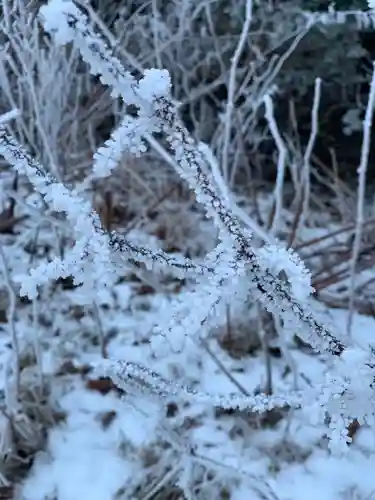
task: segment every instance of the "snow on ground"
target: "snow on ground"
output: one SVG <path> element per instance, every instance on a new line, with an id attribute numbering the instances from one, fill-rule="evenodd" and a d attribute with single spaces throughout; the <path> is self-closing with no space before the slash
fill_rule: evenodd
<path id="1" fill-rule="evenodd" d="M 19 408 L 17 413 L 28 443 L 40 429 L 34 422 L 36 413 L 47 432 L 28 449 L 32 465 L 22 477 L 16 500 L 115 500 L 180 498 L 173 487 L 177 480 L 182 488 L 194 477 L 198 490 L 191 489 L 193 499 L 229 498 L 236 500 L 370 500 L 375 497 L 375 429 L 363 426 L 356 432 L 345 456 L 329 454 L 326 435 L 328 430 L 316 406 L 293 411 L 279 410 L 260 415 L 249 412 L 232 412 L 197 403 L 184 404 L 171 398 L 166 403 L 141 394 L 135 400 L 122 393 L 107 379 L 99 379 L 93 368 L 102 360 L 103 348 L 110 359 L 130 361 L 148 366 L 166 378 L 208 394 L 230 394 L 244 388 L 249 394 L 266 389 L 267 373 L 263 350 L 255 338 L 240 356 L 218 342 L 219 332 L 207 338 L 207 350 L 189 340 L 181 352 L 154 350 L 153 328 L 175 294 L 183 298 L 187 290 L 177 288 L 175 282 L 161 285 L 158 293 L 127 276 L 121 281 L 113 290 L 102 293 L 95 308 L 87 308 L 79 289 L 59 286 L 46 290 L 38 304 L 36 321 L 30 304 L 18 303 L 15 325 L 22 354 L 22 384 L 29 406 Z M 325 358 L 285 338 L 289 359 L 274 353 L 271 358 L 273 392 L 289 390 L 297 384 L 301 390 L 317 386 L 324 381 L 328 365 Z M 9 331 L 0 324 L 0 394 L 4 400 L 11 394 L 9 371 L 12 355 Z M 353 321 L 353 336 L 361 346 L 375 345 L 375 321 L 373 317 L 356 314 Z M 321 303 L 314 303 L 315 309 L 328 325 L 345 335 L 348 312 L 342 309 L 329 309 Z M 232 303 L 232 315 L 241 325 L 243 338 L 253 338 L 258 324 L 253 314 Z M 9 471 L 6 457 L 14 444 L 9 442 L 9 419 L 1 414 L 0 423 L 2 468 L 0 463 L 0 472 L 6 480 Z M 48 389 L 47 402 L 37 414 L 30 394 L 39 392 L 41 374 Z M 28 264 L 26 256 L 11 251 L 8 256 L 14 271 L 21 272 Z M 198 466 L 191 472 L 192 465 L 186 457 L 187 445 L 195 450 Z M 36 339 L 41 351 L 39 362 L 35 362 Z M 315 229 L 306 238 L 319 235 Z M 100 339 L 106 339 L 104 348 Z"/>
<path id="2" fill-rule="evenodd" d="M 79 302 L 78 291 L 61 292 L 60 313 L 53 313 L 43 332 L 43 340 L 46 347 L 43 363 L 46 372 L 53 376 L 52 393 L 60 412 L 65 415 L 63 421 L 50 428 L 46 448 L 38 454 L 23 486 L 20 497 L 24 500 L 42 500 L 47 499 L 70 500 L 81 498 L 92 500 L 108 500 L 126 498 L 158 498 L 148 495 L 154 488 L 158 491 L 174 464 L 170 462 L 171 450 L 161 444 L 159 426 L 168 421 L 176 429 L 181 428 L 199 454 L 225 476 L 231 477 L 230 488 L 231 498 L 237 500 L 266 499 L 298 500 L 375 499 L 375 429 L 360 428 L 346 456 L 338 457 L 328 454 L 325 436 L 327 430 L 314 415 L 302 409 L 289 415 L 277 415 L 267 423 L 258 415 L 225 413 L 199 404 L 176 408 L 171 401 L 169 410 L 148 399 L 140 397 L 136 405 L 122 398 L 110 387 L 100 385 L 93 372 L 85 373 L 78 368 L 93 365 L 101 359 L 99 346 L 93 346 L 89 333 L 96 325 L 90 316 L 74 318 L 68 316 L 74 302 Z M 155 294 L 136 296 L 128 284 L 121 284 L 116 289 L 110 305 L 101 308 L 102 326 L 111 339 L 107 347 L 109 357 L 138 362 L 148 360 L 157 372 L 208 392 L 225 394 L 238 390 L 207 353 L 203 354 L 193 345 L 187 345 L 182 353 L 172 353 L 166 358 L 156 359 L 149 346 L 150 333 L 162 298 Z M 265 365 L 261 353 L 239 359 L 232 358 L 213 340 L 210 344 L 212 351 L 236 380 L 250 392 L 265 385 Z M 300 350 L 291 345 L 291 353 L 298 371 L 298 381 L 300 388 L 319 383 L 324 378 L 325 366 L 320 357 Z M 364 344 L 373 343 L 375 322 L 373 318 L 356 315 L 354 326 L 355 336 Z M 276 357 L 272 361 L 275 392 L 292 385 L 293 373 L 285 374 L 285 360 Z M 344 328 L 347 312 L 335 309 L 328 312 L 329 319 Z M 4 361 L 7 351 L 5 337 L 1 336 L 1 354 Z M 68 358 L 78 370 L 63 368 Z M 64 342 L 53 334 L 63 328 Z M 212 498 L 202 490 L 196 498 Z M 143 492 L 137 491 L 137 485 L 142 485 Z"/>

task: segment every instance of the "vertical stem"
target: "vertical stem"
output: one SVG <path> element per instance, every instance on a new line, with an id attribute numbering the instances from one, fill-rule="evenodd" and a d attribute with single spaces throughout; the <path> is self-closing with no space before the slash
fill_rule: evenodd
<path id="1" fill-rule="evenodd" d="M 373 63 L 373 70 L 368 101 L 365 116 L 363 123 L 363 139 L 362 143 L 360 164 L 358 170 L 357 208 L 355 233 L 352 254 L 350 272 L 351 279 L 350 288 L 350 293 L 349 312 L 347 326 L 347 334 L 351 337 L 354 310 L 355 292 L 355 285 L 356 265 L 358 260 L 362 235 L 364 220 L 364 206 L 366 182 L 366 177 L 371 139 L 371 133 L 374 109 L 375 101 L 375 60 Z"/>

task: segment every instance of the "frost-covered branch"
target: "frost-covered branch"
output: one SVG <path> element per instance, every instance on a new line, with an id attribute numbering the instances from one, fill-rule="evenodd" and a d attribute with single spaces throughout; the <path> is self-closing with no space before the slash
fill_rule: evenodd
<path id="1" fill-rule="evenodd" d="M 110 137 L 94 154 L 91 173 L 79 186 L 70 188 L 52 176 L 19 145 L 7 128 L 0 126 L 0 153 L 20 173 L 27 176 L 35 189 L 55 212 L 64 213 L 73 233 L 73 244 L 62 257 L 57 257 L 30 270 L 29 276 L 21 276 L 21 292 L 34 299 L 39 286 L 62 277 L 72 277 L 89 304 L 96 304 L 96 295 L 102 288 L 114 285 L 118 277 L 116 265 L 118 260 L 131 264 L 135 261 L 154 271 L 170 269 L 180 278 L 193 277 L 183 293 L 173 297 L 159 312 L 159 323 L 150 342 L 152 349 L 159 346 L 158 342 L 166 340 L 170 352 L 180 351 L 189 337 L 196 340 L 214 316 L 220 320 L 224 301 L 246 289 L 246 298 L 256 299 L 277 317 L 280 330 L 303 338 L 307 332 L 309 343 L 318 351 L 325 351 L 334 356 L 332 364 L 338 373 L 329 374 L 327 386 L 303 393 L 296 391 L 276 395 L 250 394 L 218 395 L 197 391 L 162 377 L 145 366 L 124 361 L 103 361 L 102 372 L 128 393 L 148 395 L 163 401 L 171 397 L 226 408 L 262 412 L 285 406 L 296 408 L 308 404 L 329 407 L 332 399 L 332 429 L 341 435 L 350 417 L 371 415 L 374 409 L 368 403 L 372 389 L 373 367 L 371 356 L 364 357 L 362 351 L 353 354 L 317 317 L 309 303 L 312 290 L 310 274 L 296 254 L 281 245 L 269 244 L 260 249 L 253 245 L 249 229 L 244 228 L 231 205 L 231 196 L 213 169 L 203 146 L 194 140 L 178 114 L 179 106 L 171 97 L 171 80 L 168 71 L 149 69 L 137 78 L 124 68 L 102 37 L 97 34 L 86 16 L 70 1 L 52 0 L 39 10 L 45 27 L 57 43 L 68 44 L 79 50 L 91 73 L 112 90 L 112 96 L 121 102 L 122 109 L 130 108 Z M 181 178 L 185 180 L 217 228 L 219 241 L 216 247 L 200 261 L 172 255 L 162 250 L 144 246 L 115 231 L 109 232 L 104 229 L 99 216 L 89 201 L 88 192 L 96 182 L 110 176 L 125 154 L 141 156 L 155 135 L 162 139 L 169 162 Z M 272 134 L 279 148 L 279 175 L 276 188 L 277 217 L 281 209 L 281 189 L 285 166 L 285 146 L 274 122 L 270 99 L 266 97 L 265 102 Z M 313 130 L 305 157 L 307 169 L 316 131 L 319 93 L 317 91 L 313 109 Z M 362 402 L 361 411 L 350 405 L 353 385 Z M 355 381 L 349 383 L 347 374 L 360 369 L 362 387 Z M 334 404 L 345 392 L 347 406 Z M 223 152 L 227 157 L 229 135 Z"/>
<path id="2" fill-rule="evenodd" d="M 121 257 L 125 258 L 127 262 L 133 260 L 144 263 L 148 269 L 159 270 L 172 269 L 181 277 L 188 275 L 197 276 L 205 274 L 214 274 L 215 268 L 205 263 L 195 263 L 189 259 L 168 254 L 160 249 L 156 251 L 144 246 L 140 246 L 114 231 L 108 234 L 102 227 L 99 217 L 91 207 L 91 203 L 84 198 L 81 193 L 64 186 L 51 175 L 22 148 L 6 129 L 0 127 L 0 153 L 19 173 L 27 176 L 33 185 L 34 189 L 43 195 L 45 200 L 55 211 L 65 213 L 70 224 L 75 231 L 76 241 L 73 248 L 66 254 L 65 259 L 56 258 L 48 264 L 43 263 L 30 271 L 30 278 L 22 277 L 22 293 L 32 298 L 36 293 L 36 287 L 59 277 L 75 276 L 77 283 L 82 283 L 85 278 L 82 266 L 96 256 L 96 269 L 107 269 L 112 266 L 111 253 L 116 252 L 121 252 Z M 103 280 L 108 286 L 111 281 L 105 281 L 108 277 Z"/>
<path id="3" fill-rule="evenodd" d="M 219 395 L 202 393 L 185 386 L 166 379 L 149 369 L 139 364 L 120 361 L 114 361 L 106 360 L 97 367 L 96 372 L 101 376 L 109 376 L 121 390 L 128 392 L 130 387 L 135 395 L 142 393 L 166 400 L 171 397 L 176 397 L 187 402 L 201 403 L 228 409 L 248 410 L 256 412 L 262 412 L 269 411 L 273 409 L 288 406 L 298 408 L 302 405 L 304 400 L 308 400 L 308 393 L 301 391 L 290 392 L 273 396 L 261 394 L 250 396 L 239 394 Z"/>
<path id="4" fill-rule="evenodd" d="M 0 152 L 20 172 L 27 175 L 35 188 L 56 211 L 64 212 L 75 231 L 76 243 L 64 259 L 55 259 L 51 262 L 31 271 L 30 279 L 22 282 L 22 291 L 34 297 L 37 285 L 62 276 L 73 275 L 78 282 L 95 288 L 108 285 L 114 278 L 111 251 L 118 250 L 152 264 L 166 264 L 185 272 L 192 271 L 207 278 L 207 286 L 201 283 L 200 293 L 194 291 L 191 296 L 192 303 L 206 306 L 199 316 L 195 307 L 195 328 L 190 319 L 179 316 L 183 309 L 171 309 L 171 326 L 161 330 L 162 335 L 168 331 L 180 339 L 189 328 L 197 330 L 212 309 L 225 295 L 226 283 L 234 282 L 246 273 L 250 278 L 249 288 L 255 297 L 270 311 L 282 319 L 284 326 L 303 336 L 306 329 L 310 331 L 309 342 L 319 350 L 323 349 L 338 357 L 346 348 L 327 328 L 316 319 L 308 304 L 308 293 L 301 296 L 295 288 L 295 281 L 306 282 L 309 291 L 309 276 L 299 259 L 292 253 L 273 246 L 267 247 L 267 252 L 255 250 L 252 246 L 250 233 L 242 227 L 231 209 L 229 199 L 223 196 L 205 164 L 204 156 L 178 116 L 177 107 L 170 96 L 170 80 L 167 71 L 148 70 L 139 81 L 124 69 L 103 41 L 93 30 L 85 16 L 70 2 L 54 0 L 40 9 L 46 29 L 51 32 L 59 43 L 73 42 L 90 66 L 90 71 L 113 89 L 113 94 L 138 109 L 136 117 L 125 116 L 120 125 L 103 147 L 94 156 L 93 178 L 109 176 L 125 151 L 141 155 L 145 148 L 144 137 L 161 131 L 167 140 L 179 175 L 187 182 L 218 228 L 221 243 L 201 266 L 187 260 L 172 258 L 165 253 L 137 247 L 115 232 L 108 234 L 102 229 L 99 217 L 82 195 L 82 190 L 70 190 L 52 177 L 19 146 L 5 129 L 0 130 Z M 275 263 L 275 257 L 285 268 L 290 286 L 277 276 L 280 270 Z M 160 381 L 152 379 L 152 386 L 157 388 Z M 252 407 L 257 404 L 255 399 L 246 403 Z M 121 377 L 129 378 L 129 371 L 121 373 Z M 172 393 L 168 383 L 163 390 Z"/>
<path id="5" fill-rule="evenodd" d="M 243 229 L 227 204 L 222 200 L 213 180 L 202 165 L 204 161 L 195 143 L 179 118 L 176 106 L 169 96 L 170 88 L 169 75 L 164 71 L 148 71 L 138 83 L 129 72 L 124 70 L 119 60 L 115 57 L 102 39 L 91 28 L 87 19 L 72 3 L 53 0 L 47 5 L 41 8 L 41 14 L 44 19 L 45 28 L 54 35 L 57 42 L 62 43 L 73 42 L 81 52 L 83 58 L 89 65 L 92 73 L 100 76 L 102 83 L 111 86 L 114 96 L 121 96 L 124 101 L 137 107 L 139 120 L 148 117 L 150 124 L 149 133 L 153 131 L 163 131 L 174 154 L 180 176 L 187 181 L 195 193 L 198 201 L 203 204 L 208 214 L 214 221 L 220 231 L 220 237 L 236 247 L 237 253 L 233 266 L 237 266 L 240 261 L 245 262 L 255 286 L 256 297 L 273 313 L 281 315 L 288 324 L 294 316 L 297 332 L 302 325 L 310 331 L 309 340 L 316 348 L 326 350 L 339 357 L 345 347 L 326 327 L 318 322 L 307 304 L 301 304 L 299 300 L 292 296 L 282 281 L 272 274 L 268 268 L 262 268 L 252 248 L 249 233 Z M 64 24 L 61 18 L 65 18 Z"/>

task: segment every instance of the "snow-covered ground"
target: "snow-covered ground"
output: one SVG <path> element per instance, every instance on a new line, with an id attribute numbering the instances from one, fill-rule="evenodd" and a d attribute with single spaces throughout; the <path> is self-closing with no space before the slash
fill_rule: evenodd
<path id="1" fill-rule="evenodd" d="M 140 395 L 136 401 L 119 392 L 108 379 L 100 380 L 92 368 L 102 359 L 98 338 L 97 316 L 81 311 L 79 290 L 59 290 L 43 312 L 43 321 L 39 321 L 38 332 L 43 351 L 40 365 L 43 370 L 44 382 L 49 388 L 48 405 L 52 417 L 48 423 L 48 435 L 43 449 L 38 451 L 21 490 L 20 499 L 29 500 L 86 498 L 92 500 L 108 500 L 126 498 L 170 498 L 175 490 L 175 480 L 183 481 L 181 471 L 186 470 L 186 481 L 192 481 L 192 498 L 231 498 L 242 500 L 265 498 L 285 500 L 316 499 L 371 499 L 375 494 L 375 436 L 373 428 L 361 427 L 356 433 L 346 455 L 334 456 L 327 449 L 327 427 L 311 409 L 275 411 L 267 415 L 247 412 L 227 412 L 205 404 L 179 404 L 178 399 L 164 402 Z M 154 293 L 140 295 L 136 283 L 120 283 L 103 301 L 99 308 L 101 335 L 109 339 L 106 346 L 108 357 L 147 364 L 163 376 L 207 393 L 223 395 L 240 391 L 230 377 L 251 394 L 265 387 L 266 373 L 264 354 L 259 345 L 249 354 L 233 357 L 221 347 L 215 338 L 208 341 L 208 352 L 188 341 L 182 352 L 156 356 L 149 343 L 158 314 L 170 297 Z M 320 357 L 289 342 L 288 350 L 293 360 L 292 370 L 284 358 L 277 355 L 271 356 L 273 390 L 276 394 L 297 382 L 299 390 L 324 382 L 326 365 Z M 364 345 L 374 343 L 375 319 L 356 314 L 353 327 L 354 336 Z M 25 352 L 30 352 L 30 333 L 32 326 L 30 306 L 21 306 L 16 324 Z M 39 372 L 35 363 L 22 371 L 22 386 L 37 389 Z M 345 330 L 347 310 L 326 310 L 327 320 Z M 2 383 L 5 389 L 5 370 L 10 352 L 7 334 L 1 334 Z M 197 459 L 193 466 L 184 456 L 184 442 L 194 447 Z M 251 336 L 251 319 L 247 336 Z"/>

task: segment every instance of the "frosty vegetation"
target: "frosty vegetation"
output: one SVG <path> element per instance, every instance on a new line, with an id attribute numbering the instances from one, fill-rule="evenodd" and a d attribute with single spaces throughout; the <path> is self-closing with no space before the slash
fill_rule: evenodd
<path id="1" fill-rule="evenodd" d="M 308 498 L 304 486 L 303 464 L 317 455 L 339 466 L 365 455 L 375 465 L 375 446 L 356 444 L 355 434 L 374 435 L 375 323 L 357 305 L 365 302 L 358 287 L 366 288 L 373 278 L 373 260 L 363 266 L 363 242 L 374 219 L 366 201 L 375 91 L 375 70 L 367 75 L 364 117 L 357 131 L 361 136 L 350 220 L 342 209 L 340 223 L 335 214 L 314 224 L 320 211 L 315 186 L 314 149 L 318 140 L 325 74 L 313 77 L 308 141 L 303 145 L 279 126 L 277 113 L 278 75 L 305 35 L 316 29 L 333 29 L 347 22 L 372 30 L 375 18 L 371 11 L 335 11 L 334 4 L 325 12 L 290 10 L 297 26 L 287 50 L 262 70 L 256 64 L 241 74 L 249 37 L 264 14 L 256 1 L 244 1 L 233 54 L 217 47 L 224 67 L 228 63 L 225 105 L 208 142 L 192 110 L 193 127 L 184 122 L 184 103 L 175 86 L 184 87 L 184 72 L 164 69 L 169 44 L 185 36 L 180 24 L 170 39 L 156 1 L 152 2 L 153 22 L 147 28 L 153 33 L 156 63 L 141 62 L 136 37 L 122 44 L 115 22 L 113 34 L 92 5 L 66 0 L 51 0 L 34 13 L 21 2 L 3 2 L 1 80 L 2 99 L 8 106 L 0 120 L 1 194 L 5 216 L 0 252 L 6 318 L 1 339 L 2 393 L 0 479 L 4 489 L 24 500 L 202 498 L 265 499 Z M 239 193 L 241 146 L 262 150 L 261 119 L 273 144 L 274 186 L 263 190 L 260 210 L 267 216 L 257 217 L 248 193 Z M 375 481 L 361 480 L 361 465 L 335 492 L 322 485 L 321 498 L 371 498 L 375 491 Z M 126 186 L 134 186 L 128 205 L 136 220 L 127 227 L 113 223 L 114 196 L 124 196 Z M 160 219 L 157 185 L 165 178 L 180 192 L 180 200 L 167 207 L 167 222 Z M 207 16 L 207 26 L 213 27 L 209 3 L 181 2 L 194 28 L 196 18 Z M 333 176 L 326 181 L 335 195 L 335 207 L 348 203 L 332 152 Z M 234 330 L 244 323 L 247 347 L 239 357 L 228 355 L 240 336 Z M 336 246 L 345 244 L 341 236 L 352 241 L 347 259 L 335 270 Z M 102 141 L 97 124 L 112 115 L 111 135 Z M 286 186 L 293 186 L 293 203 L 286 202 Z M 341 304 L 339 285 L 345 282 L 345 305 Z M 298 478 L 295 490 L 286 488 L 294 474 Z M 184 57 L 183 42 L 171 57 Z M 168 243 L 164 227 L 170 225 L 172 233 Z M 322 226 L 334 243 L 327 246 Z M 326 287 L 329 293 L 321 298 L 317 293 Z M 268 54 L 254 54 L 266 63 Z M 241 98 L 241 85 L 250 87 Z M 153 292 L 137 292 L 140 285 Z M 354 117 L 345 123 L 355 128 Z M 328 480 L 335 483 L 334 469 Z"/>

